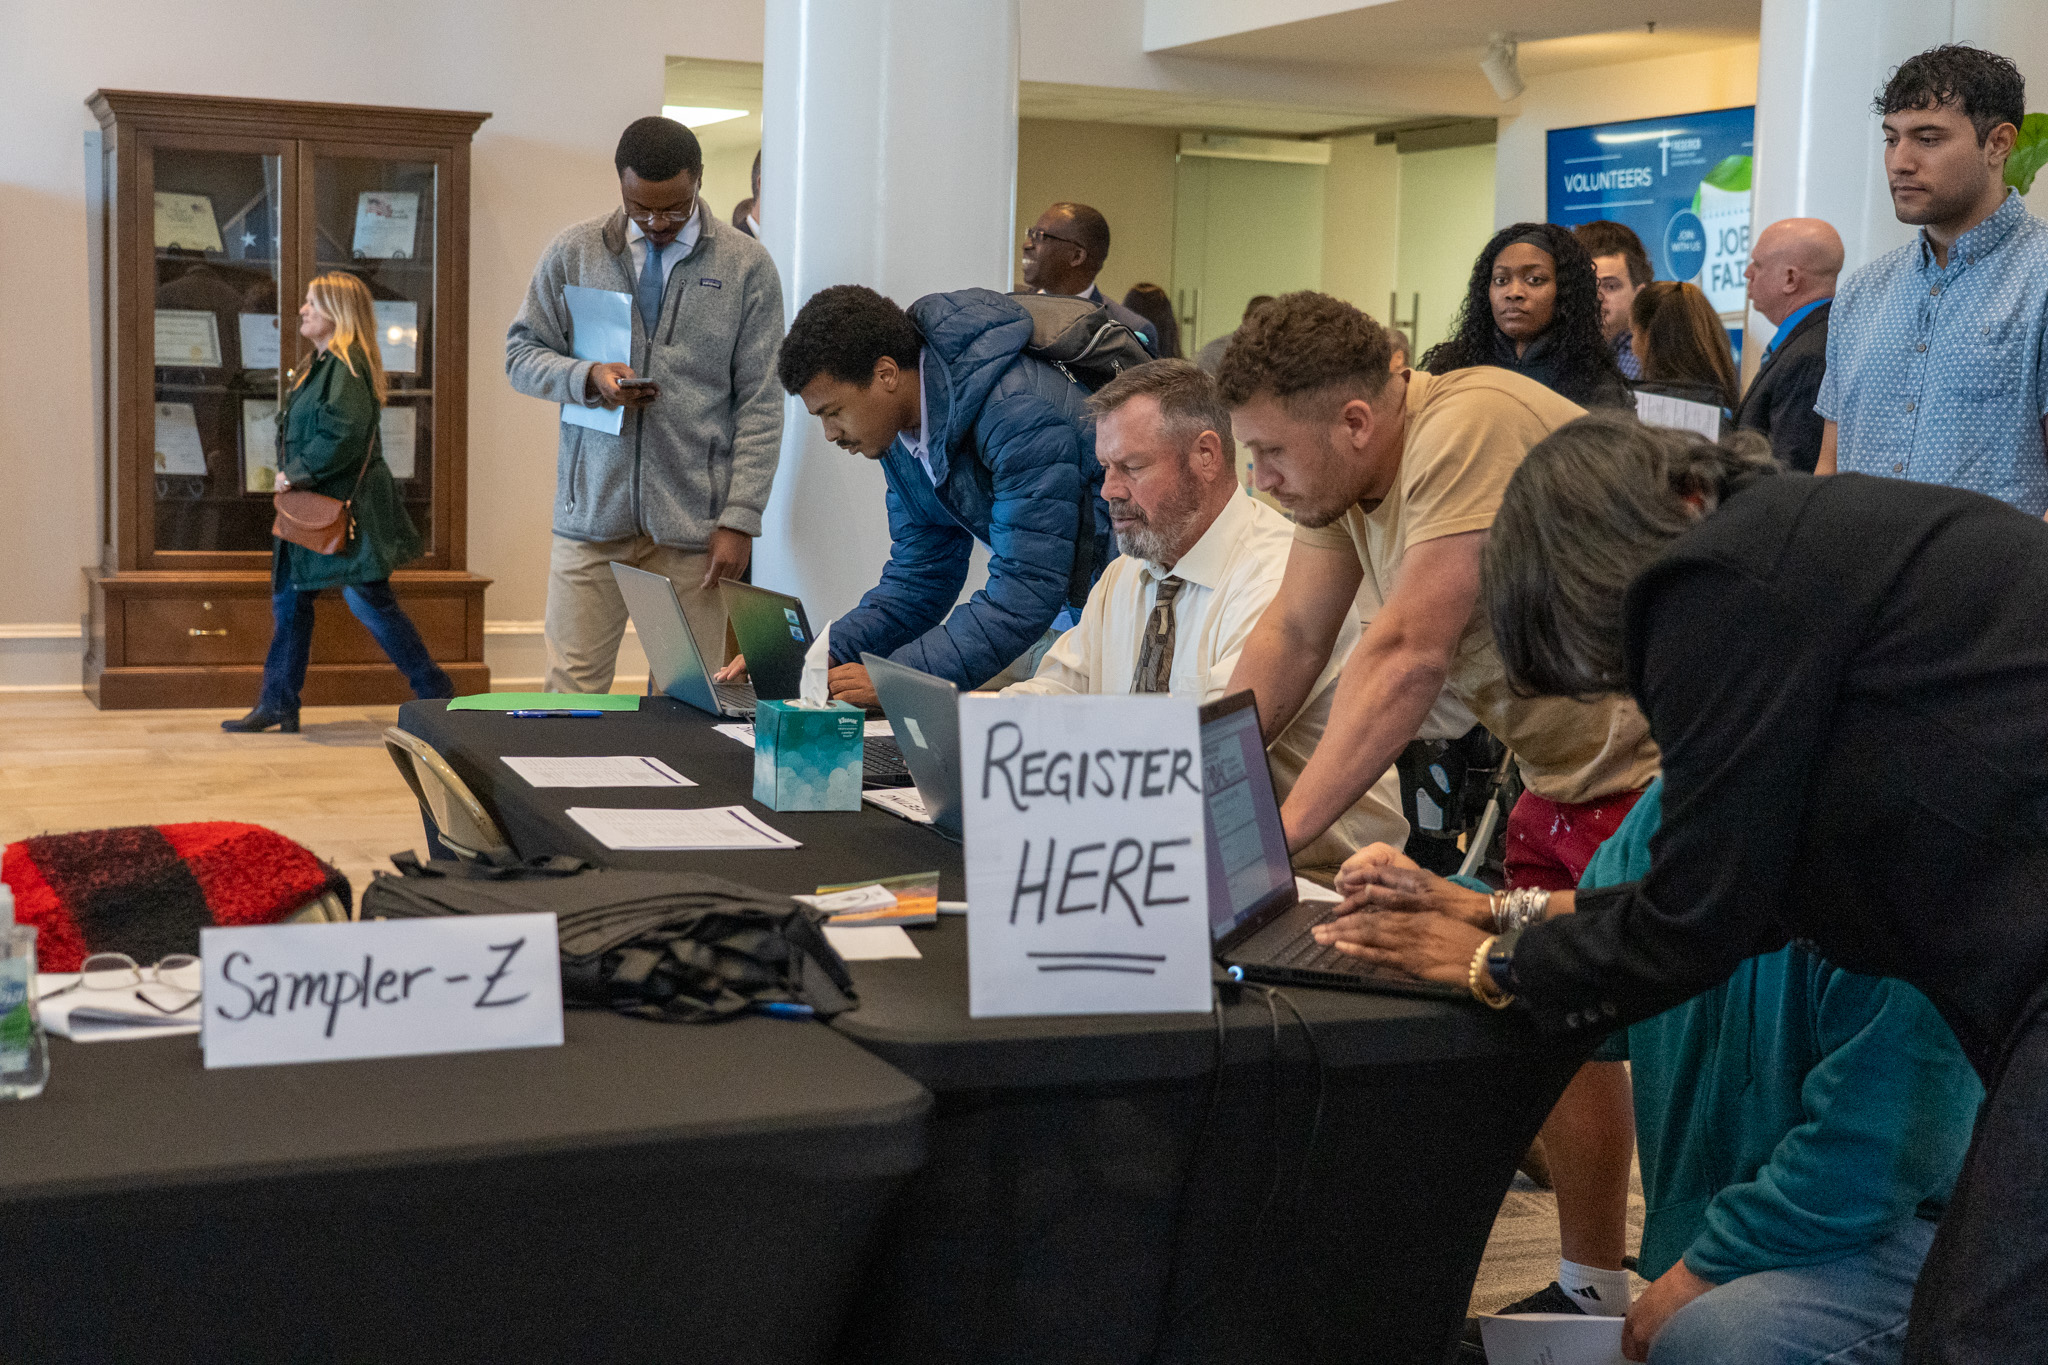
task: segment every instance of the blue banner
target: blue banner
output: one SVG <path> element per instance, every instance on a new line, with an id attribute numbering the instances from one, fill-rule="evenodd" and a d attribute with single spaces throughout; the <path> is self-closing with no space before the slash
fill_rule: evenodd
<path id="1" fill-rule="evenodd" d="M 1605 219 L 1628 225 L 1640 236 L 1659 277 L 1698 284 L 1725 320 L 1738 327 L 1745 305 L 1745 275 L 1751 239 L 1751 179 L 1754 125 L 1754 106 L 1667 118 L 1639 120 L 1548 131 L 1547 156 L 1548 221 L 1567 226 Z"/>

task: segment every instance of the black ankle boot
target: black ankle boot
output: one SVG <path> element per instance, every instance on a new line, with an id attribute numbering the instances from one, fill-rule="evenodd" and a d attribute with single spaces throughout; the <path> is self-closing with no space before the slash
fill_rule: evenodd
<path id="1" fill-rule="evenodd" d="M 257 733 L 276 727 L 281 733 L 294 734 L 300 731 L 298 712 L 284 713 L 271 711 L 260 705 L 241 718 L 221 722 L 221 728 L 225 731 L 241 733 Z"/>

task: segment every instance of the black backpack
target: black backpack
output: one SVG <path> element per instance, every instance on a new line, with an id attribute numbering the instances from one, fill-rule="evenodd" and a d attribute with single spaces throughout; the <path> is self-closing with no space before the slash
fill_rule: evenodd
<path id="1" fill-rule="evenodd" d="M 1035 333 L 1023 352 L 1050 364 L 1091 393 L 1103 387 L 1123 371 L 1153 359 L 1136 333 L 1110 315 L 1105 305 L 1080 297 L 1019 292 L 1009 295 L 1032 318 Z"/>

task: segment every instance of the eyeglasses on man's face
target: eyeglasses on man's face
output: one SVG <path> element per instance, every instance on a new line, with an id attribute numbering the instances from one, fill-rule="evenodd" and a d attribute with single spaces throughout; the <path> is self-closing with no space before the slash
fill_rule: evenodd
<path id="1" fill-rule="evenodd" d="M 627 217 L 644 228 L 650 227 L 658 223 L 669 225 L 680 225 L 686 223 L 695 212 L 696 207 L 694 200 L 688 207 L 657 211 L 631 205 L 627 205 Z"/>
<path id="2" fill-rule="evenodd" d="M 1035 248 L 1047 240 L 1055 241 L 1082 247 L 1083 244 L 1074 239 L 1046 232 L 1034 226 L 1026 231 L 1025 238 L 1026 248 Z"/>

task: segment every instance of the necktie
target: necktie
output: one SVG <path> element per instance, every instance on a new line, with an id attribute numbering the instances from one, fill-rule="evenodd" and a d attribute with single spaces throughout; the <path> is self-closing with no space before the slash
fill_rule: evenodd
<path id="1" fill-rule="evenodd" d="M 1185 583 L 1176 577 L 1169 576 L 1159 580 L 1155 604 L 1147 620 L 1133 683 L 1135 693 L 1167 693 L 1170 687 L 1170 676 L 1175 650 L 1175 628 L 1174 601 Z"/>
<path id="2" fill-rule="evenodd" d="M 647 251 L 644 265 L 638 282 L 637 297 L 639 307 L 647 333 L 651 337 L 658 326 L 665 283 L 665 275 L 660 266 L 661 251 L 651 239 L 643 239 Z"/>

